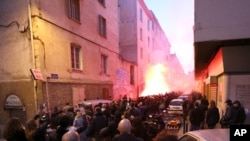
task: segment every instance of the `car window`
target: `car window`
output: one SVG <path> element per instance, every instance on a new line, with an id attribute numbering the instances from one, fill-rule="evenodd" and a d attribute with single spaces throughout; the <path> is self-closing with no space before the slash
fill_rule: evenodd
<path id="1" fill-rule="evenodd" d="M 197 139 L 193 137 L 188 135 L 185 135 L 178 140 L 179 141 L 199 141 Z"/>
<path id="2" fill-rule="evenodd" d="M 182 103 L 184 102 L 180 101 L 171 101 L 169 105 L 174 106 L 182 106 Z"/>

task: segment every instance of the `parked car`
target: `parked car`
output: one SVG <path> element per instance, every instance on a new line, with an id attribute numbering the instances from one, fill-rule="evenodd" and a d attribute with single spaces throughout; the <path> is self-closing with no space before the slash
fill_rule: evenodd
<path id="1" fill-rule="evenodd" d="M 183 94 L 179 96 L 178 99 L 189 100 L 191 100 L 191 94 Z"/>
<path id="2" fill-rule="evenodd" d="M 172 99 L 169 104 L 168 109 L 167 107 L 168 113 L 169 114 L 183 114 L 183 99 Z"/>
<path id="3" fill-rule="evenodd" d="M 84 107 L 88 106 L 92 108 L 93 110 L 94 108 L 94 107 L 100 103 L 110 105 L 110 104 L 112 101 L 112 100 L 98 99 L 96 100 L 87 100 L 82 102 L 77 105 L 80 107 Z"/>
<path id="4" fill-rule="evenodd" d="M 192 131 L 187 132 L 179 138 L 179 141 L 230 141 L 230 131 L 229 129 L 225 129 L 224 127 L 224 129 L 220 128 L 221 129 L 208 129 Z"/>

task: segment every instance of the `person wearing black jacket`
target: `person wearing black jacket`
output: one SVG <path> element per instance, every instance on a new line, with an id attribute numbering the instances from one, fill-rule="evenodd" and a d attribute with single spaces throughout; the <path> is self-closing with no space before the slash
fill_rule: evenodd
<path id="1" fill-rule="evenodd" d="M 143 124 L 141 118 L 137 117 L 135 117 L 131 122 L 132 126 L 131 133 L 135 135 L 135 136 L 140 138 L 144 140 L 145 141 L 151 141 L 151 139 L 148 133 L 147 134 L 147 130 Z"/>
<path id="2" fill-rule="evenodd" d="M 203 115 L 202 111 L 198 108 L 199 104 L 198 102 L 195 102 L 194 107 L 195 108 L 190 111 L 190 119 L 189 119 L 191 124 L 190 131 L 197 130 L 201 129 L 200 128 L 200 126 L 204 118 L 204 117 L 200 115 Z"/>
<path id="3" fill-rule="evenodd" d="M 89 137 L 93 138 L 96 141 L 102 141 L 105 139 L 99 134 L 101 129 L 106 127 L 108 125 L 108 121 L 106 116 L 104 115 L 103 114 L 100 107 L 96 107 L 95 110 L 95 112 L 93 118 L 91 120 L 89 125 L 86 130 L 86 136 Z"/>
<path id="4" fill-rule="evenodd" d="M 119 133 L 118 129 L 117 131 L 118 125 L 121 119 L 121 115 L 120 111 L 116 111 L 112 118 L 111 119 L 107 127 L 101 129 L 100 131 L 100 135 L 105 138 L 111 140 L 113 139 L 115 135 Z"/>
<path id="5" fill-rule="evenodd" d="M 209 129 L 213 129 L 215 126 L 219 121 L 220 117 L 218 108 L 216 106 L 215 101 L 211 100 L 210 103 L 210 105 L 207 111 L 206 118 L 206 122 L 208 126 Z"/>
<path id="6" fill-rule="evenodd" d="M 7 140 L 5 141 L 28 141 L 25 134 L 24 126 L 20 118 L 16 117 L 12 117 L 14 118 L 9 119 L 3 130 L 3 138 Z"/>
<path id="7" fill-rule="evenodd" d="M 232 121 L 232 118 L 234 114 L 233 105 L 231 100 L 229 98 L 227 101 L 226 99 L 226 103 L 225 101 L 227 108 L 226 106 L 226 110 L 225 115 L 223 115 L 220 121 L 221 127 L 222 128 L 229 128 L 230 125 Z"/>
<path id="8" fill-rule="evenodd" d="M 29 141 L 44 141 L 48 140 L 47 135 L 47 129 L 50 122 L 49 123 L 49 119 L 48 115 L 43 115 L 41 116 L 38 114 L 33 117 L 33 118 L 28 120 L 26 124 L 25 133 L 28 140 Z"/>
<path id="9" fill-rule="evenodd" d="M 119 122 L 118 127 L 118 129 L 120 133 L 121 134 L 117 134 L 113 139 L 113 141 L 143 141 L 143 139 L 139 138 L 132 134 L 131 133 L 131 122 L 127 119 L 123 119 Z"/>
<path id="10" fill-rule="evenodd" d="M 241 105 L 240 101 L 237 100 L 233 102 L 233 107 L 234 115 L 232 115 L 232 120 L 231 124 L 242 125 L 244 124 L 246 117 L 245 110 Z"/>

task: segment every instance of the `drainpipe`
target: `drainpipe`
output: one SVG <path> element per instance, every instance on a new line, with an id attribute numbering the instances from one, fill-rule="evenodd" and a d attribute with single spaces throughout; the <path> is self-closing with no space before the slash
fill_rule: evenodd
<path id="1" fill-rule="evenodd" d="M 29 23 L 30 35 L 30 39 L 32 51 L 32 63 L 34 68 L 36 67 L 35 58 L 34 44 L 33 41 L 34 41 L 33 36 L 32 20 L 31 15 L 32 15 L 31 12 L 31 0 L 27 0 L 28 8 Z M 34 85 L 34 94 L 33 92 L 34 96 L 35 107 L 36 111 L 38 109 L 37 94 L 37 84 L 36 80 L 33 81 Z"/>

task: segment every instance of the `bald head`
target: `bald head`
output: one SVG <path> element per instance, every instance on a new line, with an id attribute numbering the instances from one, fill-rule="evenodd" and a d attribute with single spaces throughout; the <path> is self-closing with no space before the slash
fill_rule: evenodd
<path id="1" fill-rule="evenodd" d="M 66 132 L 62 137 L 62 141 L 80 141 L 80 139 L 79 134 L 75 131 L 69 130 L 71 131 Z"/>
<path id="2" fill-rule="evenodd" d="M 119 122 L 118 127 L 118 131 L 121 133 L 130 133 L 131 127 L 131 122 L 127 119 L 123 119 Z"/>

